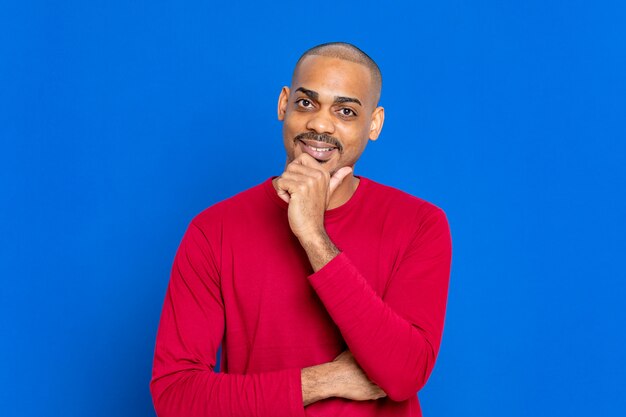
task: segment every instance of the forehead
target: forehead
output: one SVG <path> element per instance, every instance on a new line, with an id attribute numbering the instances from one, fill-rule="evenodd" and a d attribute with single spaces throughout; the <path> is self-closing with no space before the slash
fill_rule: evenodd
<path id="1" fill-rule="evenodd" d="M 303 87 L 316 91 L 322 96 L 326 95 L 333 96 L 345 96 L 358 98 L 363 102 L 372 100 L 373 92 L 373 86 L 370 71 L 366 66 L 353 62 L 337 58 L 313 55 L 304 58 L 298 65 L 294 73 L 292 84 L 292 91 L 294 91 L 299 87 Z"/>

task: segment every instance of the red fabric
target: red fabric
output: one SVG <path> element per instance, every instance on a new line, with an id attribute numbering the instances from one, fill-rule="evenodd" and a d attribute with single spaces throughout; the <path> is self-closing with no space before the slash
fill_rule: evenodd
<path id="1" fill-rule="evenodd" d="M 305 253 L 289 229 L 286 204 L 277 196 L 270 180 L 209 208 L 194 218 L 184 236 L 175 258 L 157 337 L 151 387 L 155 409 L 160 417 L 197 416 L 421 416 L 416 393 L 426 382 L 433 368 L 440 344 L 444 320 L 451 259 L 451 243 L 447 220 L 442 210 L 425 201 L 362 177 L 357 190 L 347 203 L 325 213 L 326 231 L 342 253 L 314 274 Z M 360 402 L 337 398 L 326 399 L 303 407 L 300 374 L 302 368 L 330 361 L 346 348 L 350 349 L 365 373 L 389 395 L 384 399 Z M 222 373 L 213 372 L 220 342 L 222 346 Z"/>

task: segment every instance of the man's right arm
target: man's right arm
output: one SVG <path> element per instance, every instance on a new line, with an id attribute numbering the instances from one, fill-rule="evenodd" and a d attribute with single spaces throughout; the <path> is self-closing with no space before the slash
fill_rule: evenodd
<path id="1" fill-rule="evenodd" d="M 304 416 L 301 382 L 301 369 L 290 369 L 245 375 L 214 372 L 217 352 L 224 333 L 224 307 L 219 284 L 219 269 L 210 244 L 205 236 L 209 231 L 201 229 L 192 221 L 181 242 L 174 261 L 157 335 L 152 377 L 150 388 L 155 409 L 159 417 L 198 416 Z"/>
<path id="2" fill-rule="evenodd" d="M 174 417 L 191 415 L 204 416 L 304 416 L 304 406 L 328 397 L 341 397 L 358 400 L 379 398 L 385 394 L 367 379 L 350 354 L 345 351 L 332 362 L 301 369 L 289 369 L 245 375 L 214 372 L 217 351 L 224 332 L 224 308 L 220 290 L 218 265 L 205 235 L 192 221 L 184 236 L 176 255 L 162 312 L 156 343 L 152 379 L 150 387 L 156 412 L 159 417 Z"/>

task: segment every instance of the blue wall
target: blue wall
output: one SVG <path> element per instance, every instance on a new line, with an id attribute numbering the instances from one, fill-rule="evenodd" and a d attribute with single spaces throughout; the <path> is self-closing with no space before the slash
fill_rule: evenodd
<path id="1" fill-rule="evenodd" d="M 421 395 L 425 416 L 619 416 L 626 407 L 625 257 L 626 173 L 626 7 L 624 2 L 540 1 L 512 2 L 490 1 L 390 2 L 394 5 L 358 2 L 260 2 L 70 1 L 58 3 L 8 0 L 0 4 L 0 143 L 1 329 L 0 416 L 154 416 L 148 389 L 156 328 L 175 250 L 189 220 L 205 207 L 280 172 L 284 161 L 280 126 L 275 114 L 277 96 L 301 51 L 318 43 L 336 40 L 353 42 L 376 58 L 385 76 L 382 100 L 387 117 L 381 138 L 369 146 L 356 172 L 430 200 L 447 211 L 453 232 L 454 254 L 448 314 L 441 353 L 434 374 Z"/>

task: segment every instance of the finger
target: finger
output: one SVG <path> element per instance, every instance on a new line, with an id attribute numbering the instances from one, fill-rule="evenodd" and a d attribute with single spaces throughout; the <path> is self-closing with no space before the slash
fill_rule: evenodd
<path id="1" fill-rule="evenodd" d="M 281 176 L 279 182 L 286 184 L 297 184 L 301 182 L 305 182 L 309 179 L 311 175 L 307 175 L 307 172 L 302 173 L 302 172 L 289 171 L 285 171 Z"/>
<path id="2" fill-rule="evenodd" d="M 290 201 L 290 196 L 288 192 L 284 190 L 280 189 L 278 191 L 277 189 L 277 194 L 281 199 L 287 203 L 291 202 Z"/>
<path id="3" fill-rule="evenodd" d="M 330 176 L 328 172 L 322 169 L 317 169 L 301 165 L 294 164 L 294 165 L 289 166 L 283 175 L 287 178 L 291 178 L 296 181 L 301 181 L 301 186 L 305 186 L 310 188 L 310 190 L 317 190 L 316 193 L 322 193 L 327 196 L 330 182 Z"/>
<path id="4" fill-rule="evenodd" d="M 299 160 L 298 161 L 294 160 L 293 162 L 286 166 L 285 172 L 293 172 L 304 173 L 312 170 L 314 169 L 305 165 L 301 164 Z"/>
<path id="5" fill-rule="evenodd" d="M 330 175 L 323 168 L 319 167 L 313 167 L 297 163 L 292 163 L 287 166 L 286 172 L 290 172 L 302 174 L 308 176 L 315 178 L 318 178 L 320 175 L 329 179 Z"/>
<path id="6" fill-rule="evenodd" d="M 352 171 L 352 167 L 342 167 L 342 168 L 335 172 L 335 173 L 330 179 L 329 190 L 329 194 L 332 195 L 332 194 L 335 190 L 342 182 Z"/>
<path id="7" fill-rule="evenodd" d="M 306 176 L 301 174 L 290 172 L 284 172 L 278 179 L 276 182 L 276 186 L 278 195 L 285 201 L 285 192 L 290 198 L 292 193 L 296 193 L 309 178 Z"/>
<path id="8" fill-rule="evenodd" d="M 387 396 L 386 392 L 380 388 L 381 387 L 376 386 L 377 391 L 376 394 L 376 399 L 383 398 Z"/>
<path id="9" fill-rule="evenodd" d="M 310 155 L 306 153 L 303 153 L 297 157 L 293 162 L 298 164 L 307 166 L 312 168 L 316 168 L 322 170 L 323 170 L 322 165 L 314 158 Z"/>
<path id="10" fill-rule="evenodd" d="M 282 186 L 278 183 L 281 181 L 282 176 L 280 177 L 279 177 L 275 180 L 274 184 L 276 188 L 277 194 L 281 199 L 287 203 L 289 203 L 290 199 L 290 196 L 287 190 L 281 187 Z"/>
<path id="11" fill-rule="evenodd" d="M 348 350 L 344 350 L 346 351 L 342 351 L 339 355 L 338 354 L 334 360 L 335 361 L 341 360 L 350 354 Z"/>

